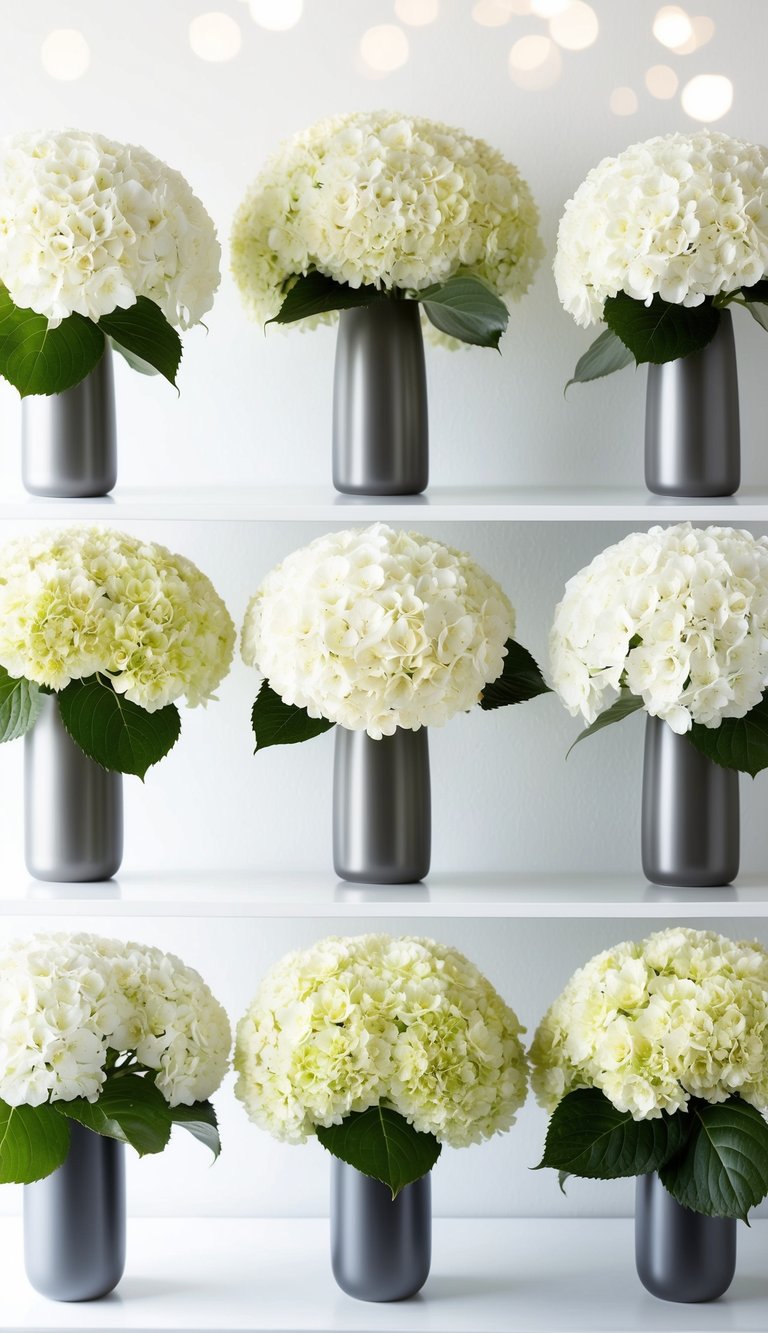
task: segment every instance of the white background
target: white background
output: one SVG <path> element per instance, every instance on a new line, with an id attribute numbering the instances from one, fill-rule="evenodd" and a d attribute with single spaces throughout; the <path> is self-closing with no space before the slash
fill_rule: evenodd
<path id="1" fill-rule="evenodd" d="M 516 18 L 500 29 L 481 28 L 471 20 L 469 0 L 443 0 L 437 24 L 409 31 L 411 60 L 382 81 L 366 76 L 356 52 L 365 27 L 394 19 L 391 0 L 307 0 L 305 18 L 291 33 L 270 34 L 253 25 L 241 0 L 210 0 L 243 26 L 243 51 L 226 65 L 203 63 L 188 49 L 187 28 L 206 0 L 135 0 L 127 7 L 91 0 L 27 0 L 8 9 L 0 55 L 2 129 L 74 125 L 141 142 L 187 175 L 216 220 L 225 249 L 232 210 L 275 142 L 326 114 L 360 107 L 393 106 L 451 122 L 489 139 L 521 167 L 539 202 L 548 254 L 531 295 L 514 310 L 501 358 L 483 351 L 428 352 L 433 482 L 440 484 L 640 485 L 644 374 L 629 372 L 562 397 L 562 385 L 591 338 L 559 309 L 549 267 L 561 206 L 594 161 L 636 139 L 690 125 L 677 102 L 655 102 L 643 89 L 643 72 L 654 63 L 670 63 L 684 80 L 699 72 L 724 73 L 736 83 L 735 107 L 719 126 L 749 139 L 766 139 L 764 68 L 768 17 L 764 0 L 701 0 L 717 26 L 714 41 L 695 56 L 675 57 L 656 44 L 649 31 L 656 4 L 647 0 L 592 0 L 602 26 L 597 45 L 565 56 L 562 80 L 546 93 L 524 93 L 507 77 L 507 51 L 516 37 L 545 30 L 540 20 Z M 638 867 L 642 724 L 637 718 L 563 757 L 578 727 L 550 698 L 519 709 L 462 717 L 431 737 L 435 870 L 632 871 Z M 227 272 L 206 335 L 200 329 L 186 336 L 180 395 L 117 366 L 122 485 L 328 484 L 333 332 L 268 336 L 246 322 Z M 145 783 L 127 779 L 126 872 L 202 867 L 222 875 L 233 868 L 324 870 L 329 862 L 332 737 L 254 758 L 248 720 L 257 679 L 237 660 L 217 705 L 183 715 L 182 743 Z M 183 1135 L 162 1158 L 131 1165 L 131 1206 L 136 1213 L 322 1214 L 326 1208 L 327 1165 L 320 1147 L 282 1148 L 248 1125 L 228 1086 L 218 1098 L 226 1152 L 210 1171 L 204 1150 Z M 575 968 L 600 947 L 652 928 L 649 922 L 392 921 L 385 927 L 455 941 L 483 967 L 531 1029 Z M 434 1179 L 438 1214 L 631 1213 L 631 1185 L 573 1182 L 564 1200 L 553 1176 L 528 1174 L 540 1152 L 546 1116 L 530 1104 L 509 1136 L 465 1153 L 446 1152 Z M 517 526 L 421 523 L 420 527 L 469 550 L 501 581 L 518 609 L 518 637 L 543 660 L 551 614 L 567 577 L 629 528 L 613 524 Z M 324 922 L 132 920 L 127 927 L 95 919 L 78 925 L 171 947 L 201 969 L 234 1017 L 243 1009 L 263 968 L 284 951 L 329 931 Z M 239 624 L 249 596 L 272 563 L 328 525 L 136 523 L 129 526 L 186 553 L 212 577 Z M 736 312 L 746 478 L 750 486 L 766 485 L 764 336 L 746 315 Z M 27 891 L 22 859 L 21 743 L 0 750 L 0 875 Z M 53 81 L 40 70 L 39 45 L 52 27 L 79 27 L 91 46 L 91 70 L 74 84 Z M 764 873 L 768 857 L 764 780 L 743 783 L 743 869 Z M 0 488 L 4 496 L 18 491 L 19 403 L 12 389 L 0 382 Z M 620 119 L 607 109 L 611 89 L 625 83 L 640 94 L 638 114 Z M 766 937 L 766 923 L 722 922 L 725 933 Z M 19 1209 L 20 1191 L 0 1190 L 0 1212 Z M 25 931 L 25 921 L 0 920 L 0 940 Z M 339 933 L 363 931 L 368 923 L 356 917 L 333 925 Z M 4 522 L 2 540 L 21 530 Z"/>

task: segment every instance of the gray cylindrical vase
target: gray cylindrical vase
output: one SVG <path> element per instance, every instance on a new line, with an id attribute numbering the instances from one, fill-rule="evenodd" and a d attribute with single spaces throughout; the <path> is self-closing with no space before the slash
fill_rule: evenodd
<path id="1" fill-rule="evenodd" d="M 99 363 L 79 384 L 58 394 L 26 396 L 22 403 L 22 476 L 25 489 L 33 495 L 68 498 L 97 497 L 107 495 L 115 486 L 117 478 L 117 455 L 112 353 L 108 344 Z"/>
<path id="2" fill-rule="evenodd" d="M 637 1178 L 635 1221 L 636 1268 L 643 1286 L 656 1297 L 672 1302 L 697 1303 L 716 1300 L 729 1288 L 735 1274 L 737 1240 L 735 1218 L 711 1217 L 690 1211 L 679 1204 L 665 1188 L 655 1172 Z"/>
<path id="3" fill-rule="evenodd" d="M 740 845 L 738 773 L 715 763 L 698 751 L 686 736 L 677 734 L 661 719 L 648 716 L 646 726 L 642 797 L 642 866 L 646 878 L 656 884 L 689 888 L 728 885 L 738 873 Z"/>
<path id="4" fill-rule="evenodd" d="M 431 851 L 431 810 L 428 738 L 426 727 L 416 731 L 398 728 L 394 734 L 374 741 L 363 731 L 352 731 L 336 726 L 333 796 L 333 854 L 335 873 L 342 879 L 361 883 L 394 884 L 418 883 L 429 871 Z"/>
<path id="5" fill-rule="evenodd" d="M 428 484 L 428 413 L 425 363 L 420 306 L 415 300 L 390 299 L 341 312 L 336 347 L 333 417 L 333 484 L 338 491 L 351 494 L 392 495 L 419 494 Z"/>
<path id="6" fill-rule="evenodd" d="M 29 873 L 39 880 L 62 882 L 90 882 L 109 879 L 120 867 L 123 849 L 123 816 L 122 775 L 104 769 L 86 756 L 70 737 L 63 725 L 55 695 L 44 698 L 40 716 L 25 738 L 25 857 Z"/>
<path id="7" fill-rule="evenodd" d="M 32 1286 L 45 1297 L 59 1301 L 87 1301 L 105 1297 L 117 1286 L 124 1272 L 126 1247 L 126 1207 L 124 1145 L 71 1121 L 71 1142 L 69 1154 L 63 1165 L 45 1179 L 24 1187 L 25 1270 Z"/>
<path id="8" fill-rule="evenodd" d="M 720 312 L 718 330 L 711 342 L 699 352 L 659 365 L 648 365 L 645 429 L 645 473 L 647 489 L 657 494 L 679 496 L 725 496 L 733 494 L 740 485 L 740 432 L 737 366 L 731 313 L 726 310 Z"/>
<path id="9" fill-rule="evenodd" d="M 393 1201 L 390 1189 L 381 1182 L 365 1175 L 337 1158 L 333 1158 L 331 1186 L 331 1243 L 332 1269 L 336 1281 L 343 1291 L 356 1299 L 373 1302 L 400 1301 L 414 1296 L 427 1281 L 431 1260 L 431 1179 L 429 1174 L 406 1186 Z"/>

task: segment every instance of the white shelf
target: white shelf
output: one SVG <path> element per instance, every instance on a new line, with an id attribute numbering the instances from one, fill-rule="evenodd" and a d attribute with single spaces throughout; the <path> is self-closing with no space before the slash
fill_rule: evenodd
<path id="1" fill-rule="evenodd" d="M 733 887 L 713 889 L 669 889 L 652 886 L 639 876 L 503 874 L 434 874 L 421 884 L 396 887 L 359 885 L 341 882 L 330 872 L 296 874 L 211 870 L 158 875 L 122 875 L 104 884 L 49 884 L 21 877 L 17 882 L 7 875 L 0 887 L 0 915 L 127 916 L 245 918 L 423 917 L 546 918 L 635 918 L 768 917 L 768 880 L 743 876 Z"/>
<path id="2" fill-rule="evenodd" d="M 128 1264 L 125 1279 L 110 1299 L 86 1304 L 57 1304 L 36 1296 L 24 1279 L 20 1222 L 5 1219 L 0 1225 L 3 1265 L 0 1329 L 19 1333 L 52 1333 L 59 1330 L 176 1333 L 371 1333 L 631 1333 L 765 1333 L 768 1307 L 768 1273 L 765 1262 L 768 1221 L 739 1228 L 738 1273 L 728 1294 L 711 1305 L 672 1305 L 655 1299 L 642 1289 L 634 1270 L 633 1223 L 629 1220 L 439 1220 L 434 1223 L 432 1272 L 422 1293 L 411 1301 L 393 1304 L 363 1304 L 344 1295 L 335 1285 L 330 1269 L 327 1221 L 185 1220 L 134 1220 L 129 1226 Z"/>
<path id="3" fill-rule="evenodd" d="M 433 487 L 423 496 L 395 497 L 360 497 L 340 495 L 329 487 L 199 488 L 118 489 L 111 498 L 85 500 L 36 499 L 21 492 L 0 498 L 0 519 L 56 520 L 73 519 L 236 521 L 300 520 L 336 523 L 373 520 L 377 515 L 400 521 L 560 521 L 671 522 L 693 516 L 698 521 L 768 522 L 768 491 L 745 488 L 735 497 L 708 499 L 681 499 L 653 496 L 643 488 L 482 487 Z"/>

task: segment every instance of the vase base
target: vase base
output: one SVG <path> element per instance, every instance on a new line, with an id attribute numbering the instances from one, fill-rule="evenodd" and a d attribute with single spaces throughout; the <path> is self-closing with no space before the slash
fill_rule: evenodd
<path id="1" fill-rule="evenodd" d="M 334 865 L 334 870 L 339 879 L 349 883 L 370 886 L 403 886 L 421 884 L 429 872 L 429 866 L 410 869 L 403 869 L 399 867 L 390 871 L 381 868 L 376 872 L 359 872 Z"/>
<path id="2" fill-rule="evenodd" d="M 334 480 L 333 484 L 336 491 L 345 495 L 381 497 L 420 495 L 427 489 L 428 481 L 400 485 L 391 483 L 351 485 Z"/>
<path id="3" fill-rule="evenodd" d="M 720 485 L 716 484 L 679 486 L 665 486 L 661 484 L 651 484 L 646 478 L 646 488 L 651 494 L 676 498 L 726 498 L 732 496 L 738 491 L 740 484 L 740 477 L 734 482 L 728 481 Z"/>
<path id="4" fill-rule="evenodd" d="M 738 865 L 732 870 L 727 869 L 721 872 L 713 872 L 709 871 L 705 873 L 687 872 L 666 873 L 654 871 L 649 868 L 643 867 L 643 874 L 650 884 L 658 887 L 687 889 L 691 890 L 702 889 L 712 889 L 730 886 L 738 873 Z"/>

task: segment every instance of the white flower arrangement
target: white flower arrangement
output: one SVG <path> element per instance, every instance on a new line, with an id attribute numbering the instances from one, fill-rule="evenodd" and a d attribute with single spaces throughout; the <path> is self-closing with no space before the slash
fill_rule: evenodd
<path id="1" fill-rule="evenodd" d="M 358 112 L 322 121 L 283 144 L 266 164 L 236 213 L 232 236 L 233 272 L 250 315 L 262 323 L 278 317 L 286 295 L 297 280 L 315 273 L 346 289 L 415 295 L 445 283 L 459 274 L 471 277 L 506 303 L 519 300 L 529 288 L 543 251 L 538 231 L 538 213 L 529 188 L 516 169 L 484 141 L 433 121 L 391 112 Z M 338 291 L 324 310 L 339 309 Z M 291 318 L 321 313 L 316 307 Z"/>
<path id="2" fill-rule="evenodd" d="M 231 1033 L 227 1015 L 199 974 L 176 957 L 149 946 L 88 935 L 44 934 L 10 943 L 0 952 L 0 1119 L 5 1133 L 0 1136 L 0 1169 L 3 1179 L 36 1179 L 55 1168 L 47 1156 L 58 1138 L 61 1161 L 68 1148 L 67 1119 L 74 1119 L 97 1131 L 133 1144 L 140 1151 L 159 1151 L 167 1143 L 173 1123 L 207 1126 L 205 1141 L 218 1152 L 216 1117 L 207 1099 L 218 1089 L 229 1064 Z M 31 1163 L 25 1162 L 23 1136 L 28 1135 Z M 194 1106 L 194 1117 L 184 1113 Z"/>
<path id="3" fill-rule="evenodd" d="M 207 577 L 192 562 L 157 545 L 105 527 L 77 526 L 13 540 L 0 551 L 0 668 L 3 682 L 26 681 L 35 695 L 40 687 L 56 692 L 62 704 L 87 683 L 93 685 L 104 708 L 106 695 L 123 696 L 122 714 L 129 703 L 147 714 L 169 717 L 167 710 L 182 696 L 191 708 L 215 698 L 215 691 L 231 665 L 235 632 L 229 613 Z M 80 718 L 76 739 L 85 749 L 86 719 Z M 103 753 L 93 757 L 111 767 Z M 0 702 L 0 720 L 4 709 L 9 701 Z M 73 718 L 65 717 L 70 730 Z M 30 708 L 29 725 L 35 721 Z"/>
<path id="4" fill-rule="evenodd" d="M 462 1148 L 510 1128 L 527 1094 L 527 1068 L 519 1020 L 477 968 L 454 949 L 429 940 L 369 934 L 354 938 L 330 938 L 284 957 L 263 978 L 253 1002 L 237 1026 L 235 1066 L 239 1076 L 235 1091 L 252 1121 L 282 1141 L 299 1144 L 315 1133 L 331 1152 L 343 1148 L 335 1128 L 375 1108 L 385 1108 L 399 1118 L 403 1144 L 420 1145 L 419 1136 L 431 1136 L 432 1165 L 442 1143 Z M 371 1140 L 377 1130 L 371 1117 Z"/>
<path id="5" fill-rule="evenodd" d="M 220 249 L 212 220 L 184 177 L 141 147 L 119 143 L 98 134 L 71 130 L 17 134 L 0 143 L 0 291 L 3 295 L 3 315 L 37 343 L 42 361 L 34 377 L 19 368 L 0 342 L 0 371 L 23 392 L 55 393 L 84 377 L 104 352 L 104 336 L 112 338 L 119 350 L 140 359 L 174 380 L 181 349 L 175 327 L 186 329 L 199 322 L 211 307 L 220 279 Z M 65 346 L 73 364 L 62 368 L 48 351 Z M 86 339 L 71 322 L 76 315 L 97 327 Z"/>
<path id="6" fill-rule="evenodd" d="M 575 379 L 591 379 L 618 368 L 616 339 L 626 346 L 626 360 L 664 362 L 705 346 L 717 330 L 720 309 L 735 301 L 746 305 L 762 325 L 768 292 L 763 281 L 768 270 L 768 149 L 702 127 L 691 134 L 673 133 L 636 144 L 594 166 L 567 205 L 559 226 L 554 272 L 561 303 L 579 325 L 588 326 L 605 319 L 611 332 L 603 335 L 603 357 L 578 366 Z M 679 321 L 670 307 L 699 308 L 696 320 Z M 641 319 L 636 305 L 648 307 L 648 320 Z"/>
<path id="7" fill-rule="evenodd" d="M 423 726 L 439 726 L 478 703 L 486 685 L 500 677 L 515 626 L 515 612 L 501 588 L 467 555 L 421 535 L 393 530 L 381 522 L 368 527 L 332 533 L 291 554 L 265 578 L 248 607 L 242 633 L 242 655 L 247 664 L 257 667 L 286 705 L 306 710 L 310 718 L 322 718 L 352 730 L 365 729 L 373 739 L 393 734 L 397 727 L 416 730 Z"/>
<path id="8" fill-rule="evenodd" d="M 550 681 L 569 712 L 591 725 L 630 694 L 651 715 L 664 719 L 675 732 L 702 741 L 701 729 L 719 729 L 730 719 L 743 719 L 759 706 L 768 681 L 768 540 L 745 531 L 715 527 L 696 529 L 688 522 L 632 534 L 607 549 L 567 582 L 563 599 L 557 607 L 550 636 Z"/>
<path id="9" fill-rule="evenodd" d="M 627 941 L 594 957 L 577 971 L 541 1021 L 531 1046 L 532 1086 L 539 1103 L 552 1113 L 543 1163 L 568 1173 L 599 1179 L 658 1171 L 666 1188 L 686 1207 L 708 1214 L 743 1216 L 768 1193 L 768 1127 L 761 1113 L 768 1110 L 768 952 L 759 942 L 736 942 L 716 933 L 675 926 L 637 942 Z M 661 1122 L 651 1133 L 648 1122 Z"/>

